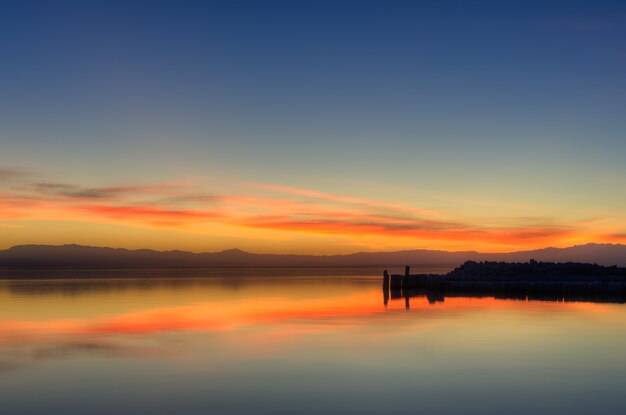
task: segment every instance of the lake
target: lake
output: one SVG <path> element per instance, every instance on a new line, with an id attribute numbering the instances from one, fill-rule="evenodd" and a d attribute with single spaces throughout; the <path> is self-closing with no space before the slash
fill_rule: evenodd
<path id="1" fill-rule="evenodd" d="M 379 269 L 305 270 L 173 270 L 54 270 L 4 275 L 0 283 L 0 414 L 386 414 L 396 412 L 439 414 L 605 414 L 626 413 L 626 305 L 608 303 L 540 301 L 460 297 L 433 298 L 419 296 L 409 299 L 390 299 L 385 306 Z"/>

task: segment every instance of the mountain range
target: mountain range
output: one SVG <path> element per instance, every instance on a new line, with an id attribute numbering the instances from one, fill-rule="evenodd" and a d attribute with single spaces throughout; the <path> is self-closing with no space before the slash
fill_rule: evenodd
<path id="1" fill-rule="evenodd" d="M 195 253 L 183 251 L 158 251 L 145 249 L 133 250 L 118 248 L 94 247 L 69 244 L 57 246 L 51 245 L 21 245 L 0 251 L 0 267 L 176 267 L 332 267 L 389 267 L 409 265 L 413 266 L 444 267 L 458 265 L 468 260 L 487 261 L 523 262 L 533 259 L 539 261 L 564 262 L 572 261 L 610 265 L 626 266 L 626 245 L 618 244 L 593 244 L 579 245 L 566 248 L 547 248 L 535 250 L 504 253 L 481 253 L 474 251 L 409 250 L 390 252 L 363 252 L 341 255 L 256 254 L 234 249 L 211 253 Z"/>

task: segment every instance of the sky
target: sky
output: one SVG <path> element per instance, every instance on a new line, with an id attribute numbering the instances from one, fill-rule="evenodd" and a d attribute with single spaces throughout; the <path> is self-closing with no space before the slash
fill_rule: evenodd
<path id="1" fill-rule="evenodd" d="M 3 0 L 0 7 L 0 249 L 20 244 L 78 244 L 115 247 L 217 251 L 234 247 L 254 252 L 326 254 L 407 249 L 471 250 L 497 252 L 588 243 L 626 243 L 626 3 L 594 1 L 316 1 L 125 2 Z"/>

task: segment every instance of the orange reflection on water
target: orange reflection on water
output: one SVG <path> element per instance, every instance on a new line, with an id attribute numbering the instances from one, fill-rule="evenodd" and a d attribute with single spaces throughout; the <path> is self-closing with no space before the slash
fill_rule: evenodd
<path id="1" fill-rule="evenodd" d="M 377 317 L 405 312 L 405 300 L 392 300 L 385 308 L 381 302 L 381 290 L 370 288 L 349 294 L 316 298 L 293 298 L 277 296 L 265 296 L 261 298 L 232 301 L 220 300 L 167 307 L 149 308 L 108 316 L 81 318 L 29 319 L 0 319 L 0 342 L 9 343 L 63 336 L 102 336 L 124 334 L 143 334 L 176 331 L 228 331 L 250 326 L 278 325 L 291 322 L 307 322 L 311 329 L 311 323 L 347 323 L 356 319 L 372 319 L 375 324 Z M 538 313 L 571 311 L 583 313 L 604 313 L 610 311 L 613 305 L 592 303 L 574 303 L 504 300 L 489 298 L 446 298 L 444 302 L 431 303 L 424 297 L 410 298 L 411 312 L 428 316 L 444 313 L 465 313 L 491 311 L 522 311 L 526 313 Z M 332 330 L 332 325 L 326 328 Z"/>
<path id="2" fill-rule="evenodd" d="M 80 319 L 4 320 L 0 321 L 0 339 L 5 340 L 12 338 L 30 338 L 42 336 L 76 334 L 116 334 L 147 333 L 177 330 L 194 330 L 217 331 L 232 330 L 243 326 L 280 323 L 285 321 L 303 319 L 311 320 L 355 317 L 385 312 L 378 301 L 373 301 L 373 294 L 380 294 L 372 290 L 334 298 L 297 299 L 280 297 L 265 297 L 261 299 L 230 302 L 224 301 L 200 302 L 194 304 L 170 307 L 150 308 L 139 311 L 98 318 Z"/>

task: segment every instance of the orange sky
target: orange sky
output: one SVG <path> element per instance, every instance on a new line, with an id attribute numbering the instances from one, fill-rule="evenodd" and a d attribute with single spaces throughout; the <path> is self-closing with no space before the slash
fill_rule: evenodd
<path id="1" fill-rule="evenodd" d="M 0 249 L 19 244 L 67 244 L 207 252 L 236 248 L 252 252 L 325 254 L 410 249 L 470 250 L 500 252 L 589 243 L 626 243 L 626 139 L 626 104 L 623 2 L 569 7 L 543 4 L 517 10 L 460 3 L 449 9 L 434 2 L 402 2 L 395 8 L 384 3 L 343 13 L 335 3 L 301 2 L 249 7 L 223 2 L 176 5 L 164 9 L 113 3 L 93 9 L 87 5 L 44 8 L 15 2 L 2 10 L 4 37 L 0 80 Z"/>
<path id="2" fill-rule="evenodd" d="M 391 250 L 416 248 L 497 252 L 595 242 L 619 242 L 626 239 L 618 217 L 603 217 L 596 214 L 556 214 L 562 207 L 529 203 L 521 206 L 505 206 L 498 200 L 446 200 L 445 195 L 427 195 L 401 201 L 387 200 L 357 188 L 341 193 L 269 183 L 205 178 L 180 179 L 157 183 L 151 182 L 98 185 L 73 181 L 54 180 L 28 172 L 5 169 L 0 177 L 0 243 L 4 248 L 18 244 L 39 243 L 52 244 L 75 243 L 99 246 L 214 251 L 236 247 L 254 252 L 337 253 L 364 250 Z"/>

